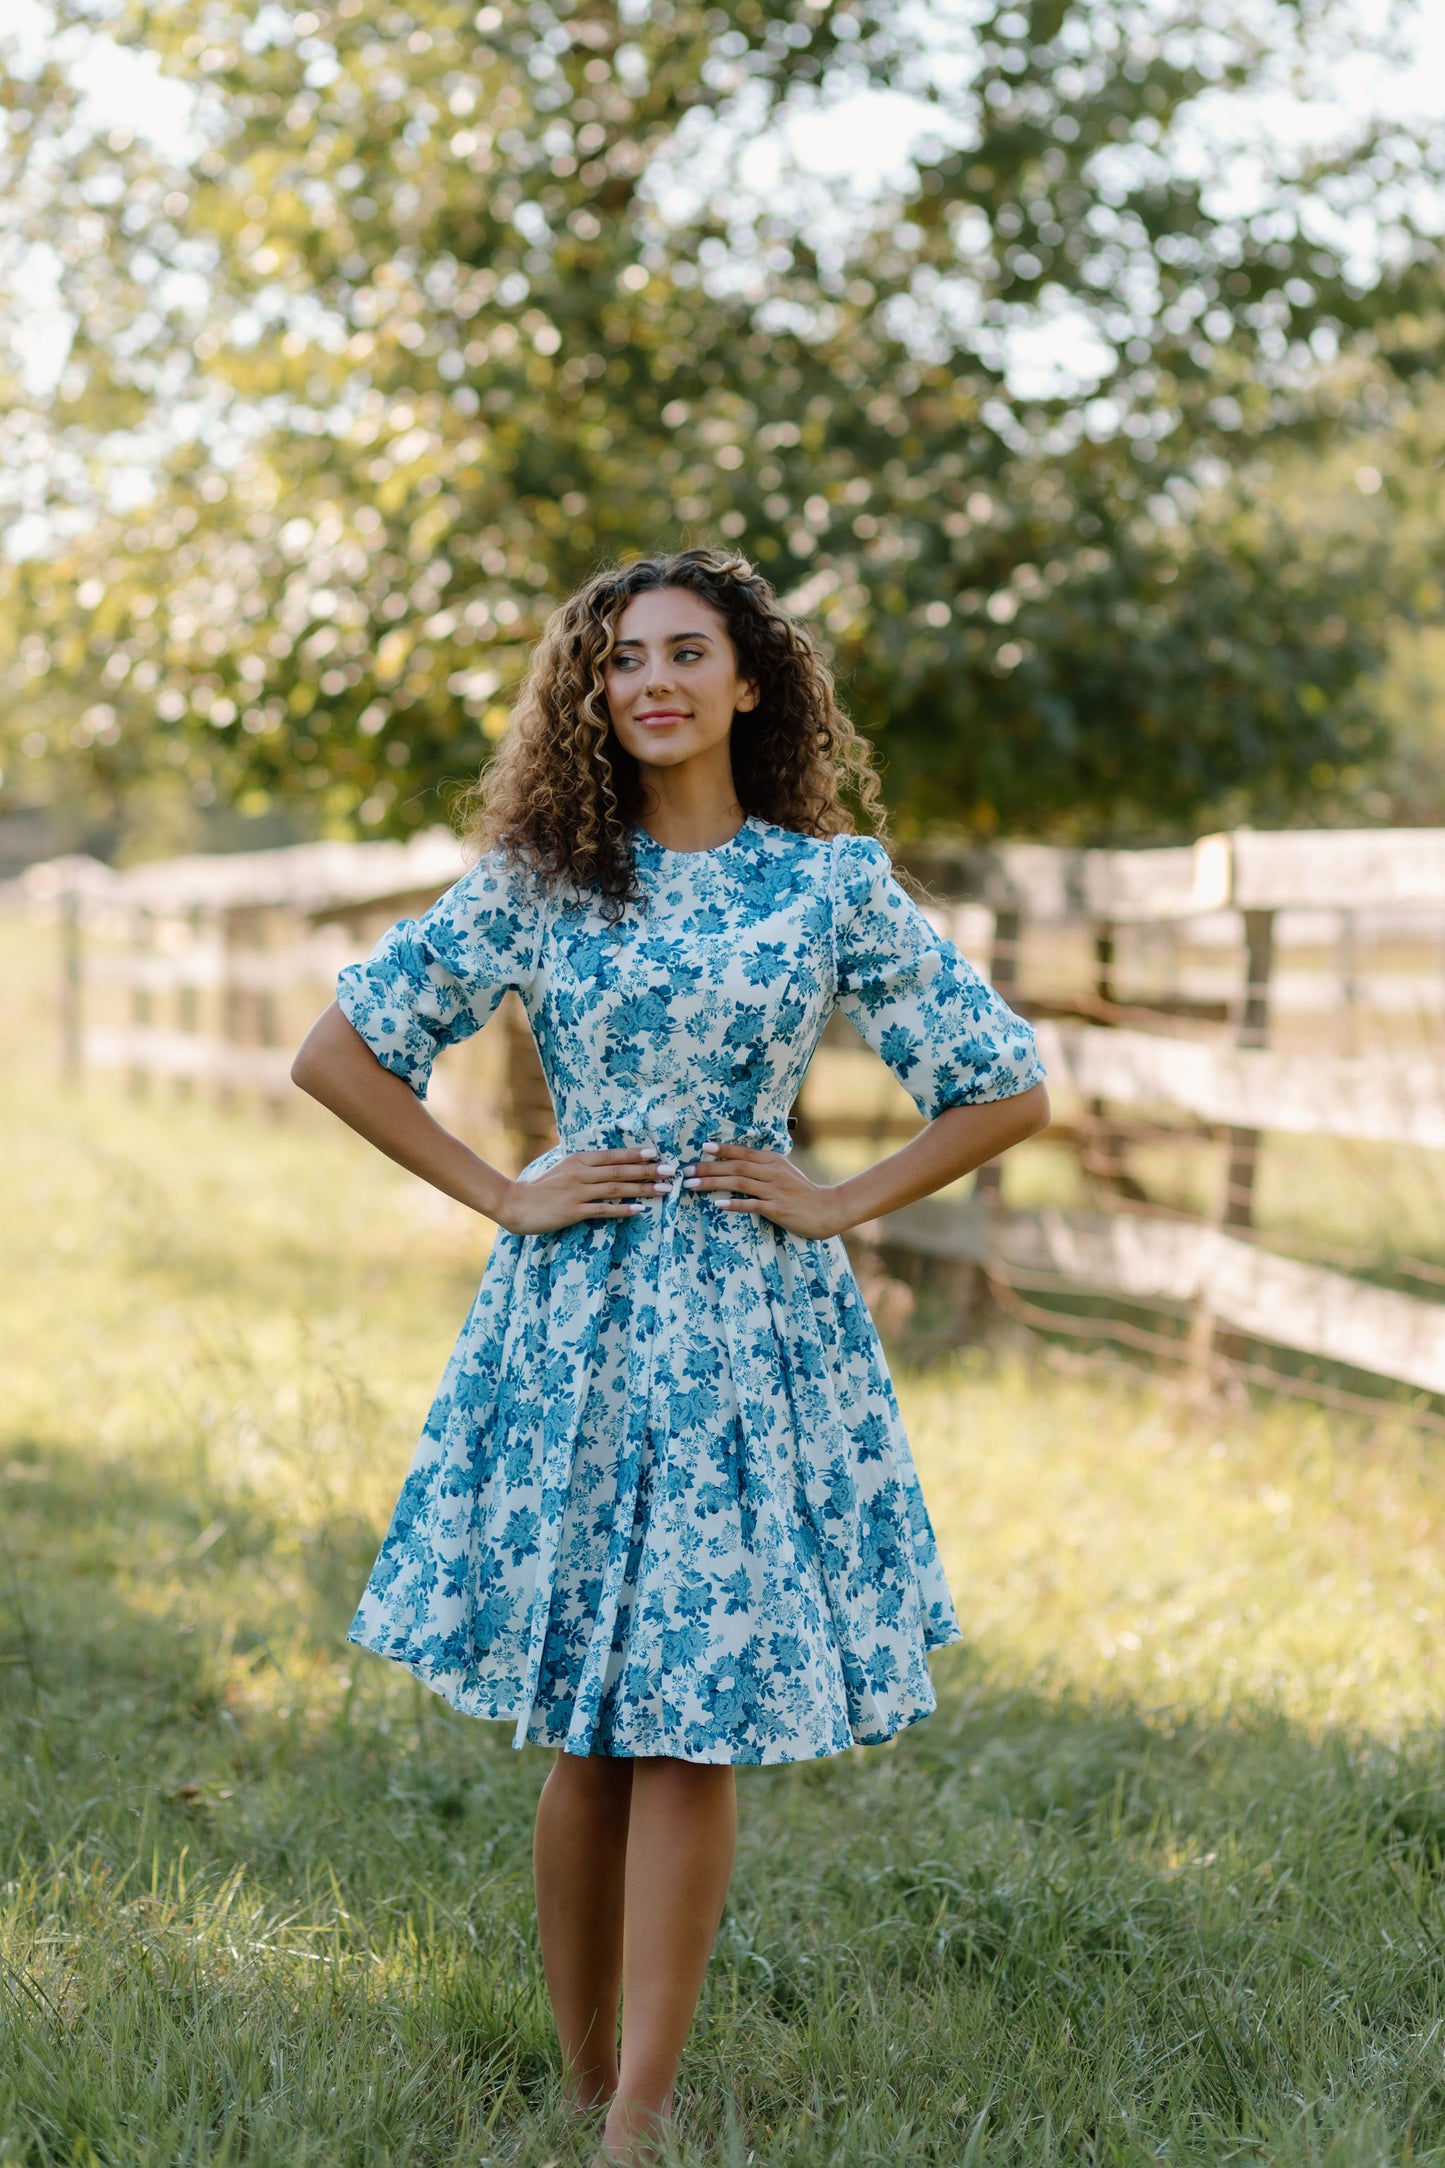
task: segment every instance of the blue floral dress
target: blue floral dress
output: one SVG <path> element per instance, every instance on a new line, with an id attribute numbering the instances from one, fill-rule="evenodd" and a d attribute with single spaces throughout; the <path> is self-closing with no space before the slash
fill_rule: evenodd
<path id="1" fill-rule="evenodd" d="M 348 1638 L 407 1666 L 460 1711 L 512 1722 L 515 1737 L 583 1754 L 666 1755 L 703 1763 L 772 1763 L 817 1757 L 885 1739 L 935 1707 L 926 1652 L 961 1638 L 879 1341 L 839 1237 L 809 1241 L 682 1186 L 681 1171 L 644 1212 L 521 1237 L 499 1229 Z M 923 1114 L 1020 1093 L 1042 1078 L 1031 1033 L 898 886 L 881 844 L 854 834 L 821 841 L 755 818 L 715 849 L 678 854 L 635 831 L 642 900 L 616 924 L 493 849 L 418 920 L 400 923 L 338 981 L 339 1006 L 381 1062 L 424 1096 L 434 1054 L 479 1029 L 509 987 L 524 1000 L 555 1105 L 561 1143 L 523 1171 L 534 1178 L 570 1151 L 650 1141 L 681 1164 L 711 1138 L 788 1151 L 787 1117 L 830 1011 L 837 1005 L 904 1084 Z"/>

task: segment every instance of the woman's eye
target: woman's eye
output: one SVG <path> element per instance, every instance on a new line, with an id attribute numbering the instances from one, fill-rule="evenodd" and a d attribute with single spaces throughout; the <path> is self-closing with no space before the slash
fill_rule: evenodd
<path id="1" fill-rule="evenodd" d="M 676 651 L 675 660 L 684 661 L 700 659 L 701 651 L 693 647 L 685 647 Z"/>

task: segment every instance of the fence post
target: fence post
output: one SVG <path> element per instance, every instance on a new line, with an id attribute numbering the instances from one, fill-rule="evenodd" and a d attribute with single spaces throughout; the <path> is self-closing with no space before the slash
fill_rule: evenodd
<path id="1" fill-rule="evenodd" d="M 1339 913 L 1338 936 L 1338 961 L 1343 1029 L 1343 1052 L 1352 1056 L 1359 1050 L 1356 1012 L 1358 1000 L 1358 961 L 1355 913 L 1343 908 Z"/>
<path id="2" fill-rule="evenodd" d="M 152 1020 L 151 988 L 146 973 L 151 950 L 153 926 L 150 912 L 143 907 L 135 915 L 133 921 L 133 947 L 136 970 L 132 984 L 131 1019 L 133 1029 L 138 1033 L 148 1032 Z M 137 1048 L 129 1079 L 131 1096 L 142 1097 L 148 1089 L 148 1064 L 143 1044 Z"/>
<path id="3" fill-rule="evenodd" d="M 500 1015 L 505 1033 L 506 1074 L 504 1120 L 521 1149 L 520 1165 L 526 1164 L 557 1142 L 554 1108 L 525 1008 L 516 993 L 509 993 L 501 1004 Z"/>
<path id="4" fill-rule="evenodd" d="M 61 953 L 61 1064 L 63 1080 L 73 1087 L 79 1082 L 83 1060 L 81 894 L 78 883 L 73 881 L 62 891 L 59 920 Z"/>
<path id="5" fill-rule="evenodd" d="M 193 904 L 186 915 L 187 948 L 181 951 L 183 958 L 181 982 L 178 989 L 177 1012 L 178 1029 L 184 1035 L 196 1035 L 199 1023 L 199 990 L 193 976 L 186 976 L 188 967 L 193 973 L 202 933 L 202 912 L 199 904 Z M 192 1099 L 194 1092 L 194 1079 L 179 1073 L 176 1079 L 177 1096 L 184 1100 Z"/>
<path id="6" fill-rule="evenodd" d="M 1021 934 L 1021 913 L 1018 909 L 1003 908 L 996 910 L 989 976 L 995 990 L 1012 1005 L 1018 987 Z M 1002 1207 L 1002 1164 L 996 1158 L 980 1167 L 975 1175 L 975 1195 L 983 1209 L 990 1213 L 997 1213 Z"/>
<path id="7" fill-rule="evenodd" d="M 250 944 L 255 954 L 257 978 L 253 1010 L 255 1035 L 258 1045 L 273 1049 L 279 1042 L 276 996 L 268 966 L 273 955 L 271 937 L 277 922 L 275 913 L 258 910 L 252 916 L 250 924 Z M 286 1102 L 267 1087 L 265 1093 L 265 1109 L 270 1119 L 279 1121 L 285 1118 Z"/>
<path id="8" fill-rule="evenodd" d="M 235 906 L 223 908 L 219 915 L 222 944 L 222 978 L 220 1004 L 220 1037 L 223 1047 L 240 1045 L 242 1036 L 241 1022 L 244 996 L 237 975 L 237 956 L 241 943 L 241 922 L 246 914 Z M 217 1102 L 227 1110 L 235 1104 L 236 1092 L 222 1054 L 223 1067 L 217 1081 Z"/>
<path id="9" fill-rule="evenodd" d="M 1273 963 L 1275 913 L 1271 910 L 1248 910 L 1244 913 L 1247 974 L 1238 1043 L 1241 1047 L 1264 1048 L 1268 1039 L 1270 983 Z M 1248 1228 L 1252 1226 L 1260 1132 L 1254 1129 L 1230 1128 L 1223 1217 L 1225 1226 Z"/>
<path id="10" fill-rule="evenodd" d="M 1275 912 L 1250 908 L 1244 912 L 1246 974 L 1237 1040 L 1242 1047 L 1264 1047 L 1268 1039 L 1270 982 L 1273 968 Z M 1228 1151 L 1224 1188 L 1218 1218 L 1222 1226 L 1239 1229 L 1252 1228 L 1260 1133 L 1257 1129 L 1231 1127 L 1226 1132 Z M 1202 1400 L 1209 1392 L 1216 1352 L 1222 1345 L 1207 1296 L 1202 1293 L 1193 1304 L 1188 1335 L 1187 1370 L 1191 1397 Z"/>
<path id="11" fill-rule="evenodd" d="M 1079 1156 L 1085 1174 L 1106 1190 L 1134 1202 L 1147 1202 L 1147 1192 L 1128 1172 L 1124 1157 L 1125 1139 L 1121 1129 L 1108 1121 L 1104 1100 L 1092 1097 L 1085 1104 Z M 1116 957 L 1116 929 L 1111 921 L 1098 921 L 1094 930 L 1094 994 L 1097 1005 L 1096 1025 L 1107 1028 L 1115 1022 L 1111 1012 L 1118 1002 L 1114 976 Z"/>

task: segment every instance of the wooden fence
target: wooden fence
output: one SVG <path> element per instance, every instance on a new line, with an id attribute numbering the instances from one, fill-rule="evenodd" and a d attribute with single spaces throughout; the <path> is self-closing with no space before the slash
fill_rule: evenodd
<path id="1" fill-rule="evenodd" d="M 118 873 L 92 860 L 71 858 L 37 865 L 7 887 L 10 905 L 57 923 L 60 948 L 59 1016 L 63 1073 L 72 1083 L 89 1071 L 122 1072 L 133 1094 L 169 1087 L 183 1097 L 208 1087 L 225 1105 L 240 1097 L 260 1099 L 278 1114 L 295 1100 L 289 1069 L 295 1046 L 333 989 L 338 969 L 365 956 L 384 927 L 429 905 L 464 868 L 464 851 L 449 830 L 432 830 L 403 843 L 326 843 L 244 854 L 196 856 L 146 864 Z M 519 1140 L 550 1136 L 550 1109 L 522 1005 L 509 996 L 498 1026 L 441 1065 L 432 1100 L 445 1117 L 469 1126 L 492 1155 L 505 1157 Z"/>
<path id="2" fill-rule="evenodd" d="M 1036 1023 L 1058 1115 L 1053 1139 L 1077 1155 L 1093 1209 L 1004 1210 L 999 1170 L 985 1169 L 968 1207 L 927 1200 L 876 1228 L 880 1243 L 976 1264 L 1001 1299 L 1036 1322 L 1100 1333 L 1184 1358 L 1199 1379 L 1231 1370 L 1342 1401 L 1359 1397 L 1339 1381 L 1353 1371 L 1445 1396 L 1445 1158 L 1445 1016 L 1445 830 L 1216 834 L 1187 849 L 1091 853 L 1008 845 L 989 851 L 915 851 L 911 864 L 937 894 L 992 911 L 991 978 Z M 1314 1138 L 1411 1154 L 1411 1175 L 1435 1205 L 1427 1256 L 1398 1248 L 1331 1261 L 1280 1253 L 1257 1220 L 1257 1188 L 1266 1140 Z M 1222 1158 L 1212 1200 L 1202 1210 L 1160 1205 L 1139 1164 L 1162 1147 Z M 1064 931 L 1072 936 L 1072 973 L 1037 968 Z M 1192 944 L 1217 958 L 1213 971 L 1180 961 Z M 1385 1286 L 1360 1275 L 1372 1270 L 1413 1286 Z M 1132 985 L 1121 976 L 1132 937 Z M 958 902 L 934 905 L 945 925 Z M 1325 1367 L 1302 1377 L 1300 1356 Z"/>
<path id="3" fill-rule="evenodd" d="M 1445 1397 L 1445 1028 L 1445 831 L 1240 832 L 1169 850 L 1071 851 L 1031 845 L 914 847 L 902 864 L 925 909 L 1036 1024 L 1058 1116 L 1043 1151 L 1071 1155 L 1079 1195 L 1069 1206 L 1017 1197 L 1014 1166 L 983 1169 L 966 1200 L 930 1199 L 859 1232 L 863 1253 L 951 1260 L 985 1280 L 1004 1304 L 1052 1328 L 1105 1333 L 1185 1360 L 1199 1379 L 1231 1369 L 1347 1399 L 1350 1372 Z M 11 884 L 10 900 L 53 917 L 59 926 L 61 1035 L 67 1072 L 123 1070 L 137 1092 L 169 1078 L 172 1088 L 288 1099 L 291 1050 L 343 964 L 365 954 L 383 926 L 431 901 L 462 868 L 456 840 L 436 830 L 405 844 L 333 845 L 166 862 L 115 873 L 88 861 L 53 861 Z M 1264 1146 L 1284 1137 L 1409 1154 L 1414 1187 L 1439 1202 L 1439 1237 L 1405 1249 L 1347 1243 L 1345 1258 L 1257 1223 Z M 798 1148 L 822 1166 L 900 1141 L 919 1126 L 912 1105 L 881 1069 L 865 1077 L 856 1038 L 834 1018 L 797 1109 Z M 508 996 L 497 1027 L 441 1064 L 443 1106 L 511 1139 L 521 1158 L 552 1141 L 551 1109 L 521 1006 Z M 1193 1195 L 1164 1196 L 1150 1166 L 1162 1151 L 1210 1170 Z M 1325 1376 L 1301 1379 L 1301 1357 L 1326 1366 Z M 471 1060 L 471 1089 L 445 1096 Z"/>

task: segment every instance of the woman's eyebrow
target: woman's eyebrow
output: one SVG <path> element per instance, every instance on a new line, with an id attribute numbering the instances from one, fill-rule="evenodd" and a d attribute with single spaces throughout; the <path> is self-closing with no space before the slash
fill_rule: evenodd
<path id="1" fill-rule="evenodd" d="M 671 634 L 666 637 L 668 644 L 677 644 L 683 641 L 703 641 L 711 644 L 711 636 L 701 631 L 689 631 Z M 641 647 L 646 643 L 636 639 L 626 639 L 616 643 L 616 650 Z"/>

